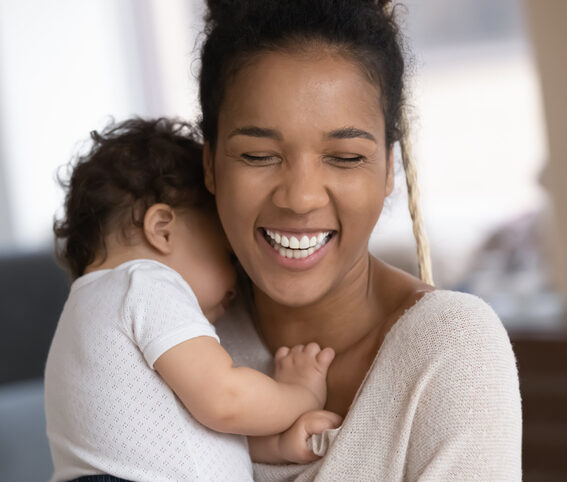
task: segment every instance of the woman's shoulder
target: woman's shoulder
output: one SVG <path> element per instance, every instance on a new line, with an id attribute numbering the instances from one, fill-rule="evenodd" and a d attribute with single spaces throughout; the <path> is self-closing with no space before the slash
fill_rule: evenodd
<path id="1" fill-rule="evenodd" d="M 422 298 L 418 300 L 413 308 L 427 310 L 441 314 L 457 314 L 461 317 L 466 314 L 471 314 L 475 315 L 483 314 L 492 317 L 496 316 L 493 310 L 486 302 L 476 295 L 464 292 L 455 291 L 440 289 L 434 289 L 424 294 Z"/>
<path id="2" fill-rule="evenodd" d="M 374 259 L 375 277 L 380 280 L 376 293 L 379 303 L 389 312 L 388 323 L 385 327 L 386 338 L 416 336 L 425 343 L 432 338 L 437 344 L 444 339 L 448 340 L 465 332 L 477 331 L 482 332 L 488 331 L 497 333 L 501 336 L 506 336 L 505 331 L 499 318 L 492 308 L 480 298 L 472 294 L 455 291 L 436 289 L 410 274 Z"/>
<path id="3" fill-rule="evenodd" d="M 498 316 L 490 306 L 480 298 L 472 294 L 443 290 L 435 290 L 427 293 L 403 314 L 388 334 L 384 342 L 383 349 L 388 356 L 413 358 L 416 363 L 421 363 L 425 360 L 443 359 L 464 360 L 473 365 L 477 362 L 483 364 L 489 359 L 502 361 L 504 365 L 515 369 L 515 359 L 507 332 Z"/>
<path id="4" fill-rule="evenodd" d="M 398 419 L 409 420 L 411 427 L 408 455 L 413 460 L 408 475 L 429 473 L 432 480 L 446 480 L 449 466 L 459 467 L 463 474 L 477 474 L 481 480 L 515 480 L 520 467 L 519 460 L 521 441 L 521 403 L 516 362 L 508 335 L 496 313 L 486 302 L 474 295 L 452 291 L 436 290 L 426 294 L 403 315 L 388 335 L 378 355 L 367 385 L 368 403 L 380 392 L 382 384 L 388 386 L 394 400 L 400 402 L 401 412 L 394 414 Z M 484 460 L 483 464 L 476 464 L 473 460 Z M 514 476 L 501 476 L 507 471 Z M 404 412 L 406 406 L 414 408 Z"/>
<path id="5" fill-rule="evenodd" d="M 465 420 L 467 414 L 482 410 L 499 414 L 503 420 L 510 416 L 515 431 L 520 424 L 520 400 L 517 365 L 509 337 L 499 317 L 487 303 L 475 295 L 453 291 L 435 290 L 427 293 L 405 312 L 390 331 L 378 353 L 367 380 L 366 391 L 374 396 L 386 385 L 398 400 L 420 399 L 418 413 L 428 413 L 442 407 L 444 411 L 452 413 L 459 420 Z"/>
<path id="6" fill-rule="evenodd" d="M 402 315 L 395 326 L 401 331 L 409 332 L 418 330 L 422 336 L 453 335 L 476 331 L 506 334 L 505 330 L 497 314 L 484 300 L 472 294 L 446 290 L 434 290 L 424 294 L 419 300 Z"/>

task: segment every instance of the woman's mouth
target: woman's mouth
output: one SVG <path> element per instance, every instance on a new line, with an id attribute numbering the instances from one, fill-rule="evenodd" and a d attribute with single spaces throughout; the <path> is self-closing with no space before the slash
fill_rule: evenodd
<path id="1" fill-rule="evenodd" d="M 325 244 L 329 242 L 335 231 L 326 231 L 290 234 L 271 229 L 260 228 L 265 239 L 280 256 L 290 259 L 303 259 L 312 255 L 322 248 Z"/>

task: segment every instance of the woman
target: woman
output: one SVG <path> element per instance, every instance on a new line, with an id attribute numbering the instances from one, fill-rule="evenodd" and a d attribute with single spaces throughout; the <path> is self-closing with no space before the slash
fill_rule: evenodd
<path id="1" fill-rule="evenodd" d="M 354 0 L 260 0 L 209 3 L 200 82 L 207 187 L 215 196 L 224 229 L 250 282 L 250 306 L 237 305 L 217 329 L 237 362 L 268 371 L 275 348 L 315 342 L 334 348 L 337 354 L 329 372 L 327 409 L 346 417 L 323 458 L 306 466 L 256 464 L 256 477 L 261 480 L 520 480 L 521 410 L 515 359 L 506 333 L 493 311 L 475 296 L 433 289 L 417 201 L 415 173 L 405 141 L 404 102 L 404 65 L 397 27 L 387 1 Z M 393 146 L 400 141 L 420 262 L 421 281 L 369 255 L 368 238 L 393 187 Z"/>

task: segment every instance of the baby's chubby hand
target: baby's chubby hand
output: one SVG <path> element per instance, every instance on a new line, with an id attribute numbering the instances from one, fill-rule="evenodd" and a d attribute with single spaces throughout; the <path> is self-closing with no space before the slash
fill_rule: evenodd
<path id="1" fill-rule="evenodd" d="M 342 423 L 342 419 L 339 415 L 328 411 L 320 410 L 305 413 L 285 432 L 279 435 L 279 450 L 282 457 L 289 462 L 303 464 L 315 461 L 321 457 L 314 454 L 308 446 L 307 441 L 312 435 L 321 433 L 327 430 L 339 427 Z"/>
<path id="2" fill-rule="evenodd" d="M 291 348 L 285 347 L 280 347 L 275 354 L 275 368 L 274 379 L 278 382 L 299 385 L 309 390 L 314 395 L 318 405 L 313 408 L 323 408 L 325 404 L 327 393 L 326 380 L 328 369 L 335 356 L 335 351 L 331 348 L 326 348 L 322 350 L 318 344 L 313 342 L 306 345 L 298 345 Z"/>

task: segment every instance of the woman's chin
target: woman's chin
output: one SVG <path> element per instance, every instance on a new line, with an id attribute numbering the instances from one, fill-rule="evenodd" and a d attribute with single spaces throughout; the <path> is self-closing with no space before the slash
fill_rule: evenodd
<path id="1" fill-rule="evenodd" d="M 274 302 L 290 308 L 297 308 L 311 305 L 322 299 L 327 291 L 320 283 L 314 290 L 313 283 L 303 283 L 295 281 L 289 282 L 279 282 L 276 280 L 264 280 L 255 286 L 266 296 Z"/>

